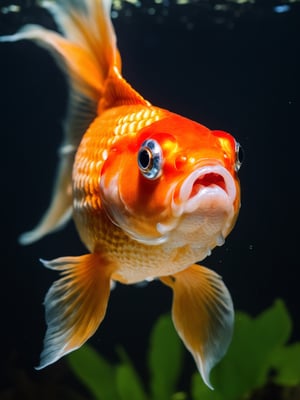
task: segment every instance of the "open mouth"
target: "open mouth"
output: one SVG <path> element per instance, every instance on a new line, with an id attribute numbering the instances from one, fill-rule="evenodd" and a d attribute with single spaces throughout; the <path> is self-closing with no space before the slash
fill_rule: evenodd
<path id="1" fill-rule="evenodd" d="M 192 212 L 196 209 L 202 206 L 205 207 L 209 207 L 213 204 L 217 205 L 222 203 L 224 205 L 232 206 L 236 196 L 236 189 L 234 180 L 230 173 L 221 165 L 212 165 L 201 167 L 191 173 L 184 181 L 181 185 L 176 203 L 177 203 L 177 210 L 181 214 L 183 211 L 188 212 Z"/>
<path id="2" fill-rule="evenodd" d="M 201 176 L 195 180 L 192 186 L 192 189 L 190 193 L 189 198 L 190 198 L 198 194 L 199 190 L 204 187 L 208 187 L 214 185 L 216 185 L 223 189 L 226 193 L 226 184 L 223 176 L 219 174 L 212 172 Z"/>

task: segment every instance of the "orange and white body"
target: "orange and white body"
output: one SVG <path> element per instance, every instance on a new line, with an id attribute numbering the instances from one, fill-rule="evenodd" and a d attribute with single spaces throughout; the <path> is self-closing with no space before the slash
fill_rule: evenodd
<path id="1" fill-rule="evenodd" d="M 59 258 L 51 261 L 42 261 L 45 266 L 61 272 L 61 278 L 52 285 L 45 298 L 47 330 L 39 368 L 45 367 L 81 345 L 95 332 L 105 315 L 112 280 L 130 284 L 156 277 L 173 289 L 173 320 L 178 333 L 193 356 L 204 381 L 209 385 L 209 371 L 227 350 L 232 334 L 234 314 L 230 295 L 220 277 L 214 272 L 196 264 L 207 256 L 215 246 L 220 246 L 233 227 L 240 207 L 240 192 L 237 172 L 240 166 L 239 145 L 230 134 L 220 131 L 212 131 L 200 124 L 152 105 L 134 90 L 122 77 L 120 57 L 115 42 L 115 35 L 109 16 L 110 4 L 109 0 L 60 0 L 55 3 L 44 2 L 62 31 L 62 35 L 38 26 L 26 26 L 21 32 L 1 40 L 12 41 L 28 38 L 49 49 L 65 72 L 70 82 L 70 100 L 58 174 L 50 206 L 40 223 L 35 229 L 20 236 L 23 244 L 31 243 L 61 226 L 73 215 L 78 232 L 89 253 L 85 255 Z"/>

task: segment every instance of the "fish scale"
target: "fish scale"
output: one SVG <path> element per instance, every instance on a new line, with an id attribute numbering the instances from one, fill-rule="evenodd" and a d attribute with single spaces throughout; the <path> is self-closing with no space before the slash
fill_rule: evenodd
<path id="1" fill-rule="evenodd" d="M 94 121 L 85 134 L 77 151 L 73 171 L 73 207 L 74 219 L 79 231 L 83 232 L 81 236 L 89 249 L 99 247 L 98 242 L 104 241 L 106 246 L 110 247 L 112 236 L 117 235 L 116 243 L 125 234 L 109 222 L 106 229 L 101 228 L 107 219 L 107 217 L 101 206 L 101 202 L 99 193 L 100 189 L 100 181 L 101 171 L 105 161 L 102 156 L 104 150 L 108 153 L 113 145 L 121 137 L 132 134 L 136 131 L 156 121 L 163 115 L 162 111 L 148 106 L 121 106 L 118 111 L 118 120 L 114 118 L 116 111 L 115 109 L 109 110 Z M 135 253 L 138 247 L 136 243 L 132 243 L 133 253 Z M 97 231 L 97 240 L 95 244 L 94 236 Z M 128 238 L 126 236 L 123 241 L 128 242 Z M 92 211 L 92 217 L 89 216 Z M 118 246 L 121 247 L 119 242 Z"/>
<path id="2" fill-rule="evenodd" d="M 103 151 L 109 152 L 114 143 L 118 141 L 120 137 L 133 134 L 156 121 L 164 114 L 161 111 L 142 106 L 140 110 L 136 110 L 137 106 L 123 106 L 118 112 L 124 114 L 117 121 L 110 116 L 111 113 L 115 115 L 115 110 L 109 111 L 94 121 L 92 126 L 86 132 L 77 151 L 73 171 L 74 213 L 83 213 L 86 206 L 89 210 L 93 209 L 93 196 L 99 197 L 99 184 L 102 168 L 105 161 L 102 156 Z M 100 201 L 95 211 L 101 210 L 101 202 Z M 131 109 L 135 109 L 134 113 Z"/>

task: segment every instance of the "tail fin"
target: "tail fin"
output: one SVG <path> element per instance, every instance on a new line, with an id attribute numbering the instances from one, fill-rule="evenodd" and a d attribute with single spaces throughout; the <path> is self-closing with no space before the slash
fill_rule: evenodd
<path id="1" fill-rule="evenodd" d="M 110 18 L 111 0 L 57 0 L 56 2 L 42 1 L 42 6 L 49 10 L 62 34 L 49 30 L 37 25 L 27 25 L 14 35 L 2 37 L 0 41 L 12 42 L 24 39 L 31 40 L 50 51 L 60 67 L 65 73 L 69 80 L 70 88 L 70 98 L 68 110 L 64 126 L 64 139 L 59 154 L 60 158 L 57 176 L 49 208 L 35 229 L 22 235 L 19 240 L 23 244 L 29 244 L 64 225 L 70 218 L 72 209 L 71 178 L 75 152 L 85 131 L 97 113 L 97 105 L 103 93 L 105 81 L 110 70 L 113 66 L 120 70 L 121 66 L 121 61 L 116 45 L 115 33 Z"/>

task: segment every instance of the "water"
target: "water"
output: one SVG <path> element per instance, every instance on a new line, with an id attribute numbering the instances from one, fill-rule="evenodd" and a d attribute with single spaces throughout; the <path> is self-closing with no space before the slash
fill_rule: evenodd
<path id="1" fill-rule="evenodd" d="M 242 207 L 236 227 L 222 247 L 216 249 L 203 264 L 219 271 L 231 292 L 236 308 L 255 314 L 270 306 L 277 297 L 283 298 L 294 319 L 294 339 L 300 340 L 299 299 L 298 200 L 300 80 L 299 35 L 300 2 L 210 1 L 195 2 L 164 1 L 134 3 L 115 1 L 112 15 L 123 60 L 123 75 L 141 94 L 153 103 L 196 120 L 213 129 L 227 130 L 237 138 L 245 150 L 245 160 L 239 174 L 242 188 Z M 38 258 L 52 259 L 58 256 L 81 254 L 84 250 L 71 223 L 65 230 L 28 247 L 20 247 L 16 241 L 19 234 L 36 223 L 48 203 L 61 133 L 60 122 L 64 112 L 67 93 L 65 81 L 48 54 L 31 43 L 1 44 L 0 55 L 2 182 L 2 277 L 1 281 L 2 309 L 2 364 L 18 366 L 32 376 L 32 366 L 37 364 L 45 327 L 42 303 L 44 294 L 57 275 L 40 267 Z M 115 344 L 122 343 L 142 368 L 141 355 L 147 345 L 148 332 L 157 316 L 170 309 L 171 295 L 168 289 L 155 282 L 143 288 L 117 286 L 111 297 L 107 317 L 91 342 L 113 360 Z M 50 18 L 31 2 L 13 2 L 20 7 L 6 8 L 13 3 L 1 1 L 0 6 L 0 34 L 11 33 L 25 22 L 42 22 L 47 26 L 54 26 Z"/>

